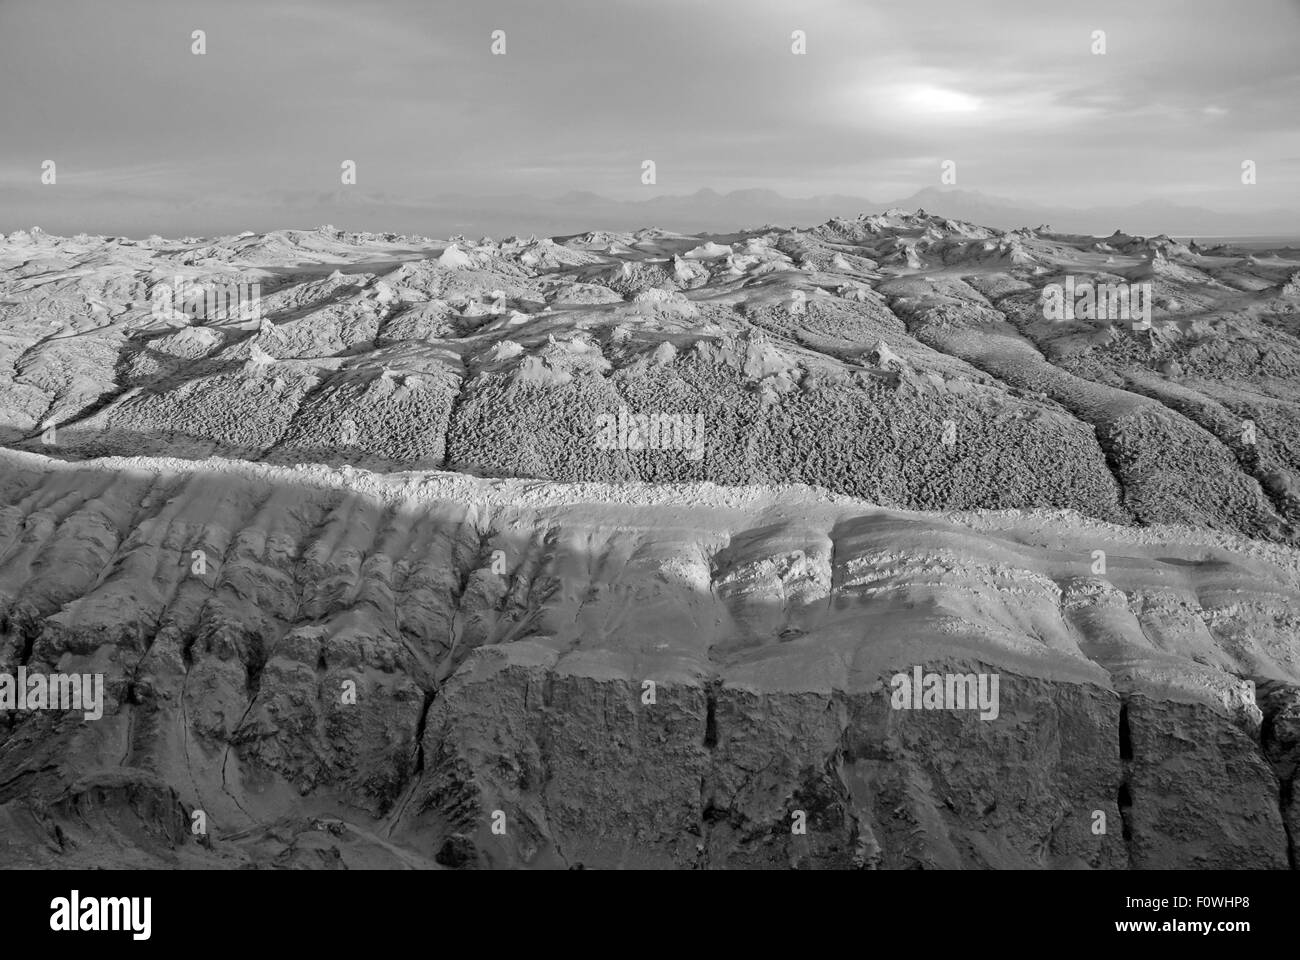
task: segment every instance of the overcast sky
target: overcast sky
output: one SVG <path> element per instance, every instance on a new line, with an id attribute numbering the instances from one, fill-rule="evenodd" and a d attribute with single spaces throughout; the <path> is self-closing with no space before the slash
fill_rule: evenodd
<path id="1" fill-rule="evenodd" d="M 958 188 L 1044 204 L 1089 207 L 1162 199 L 1227 211 L 1300 208 L 1300 4 L 1297 0 L 1089 2 L 868 2 L 864 0 L 311 0 L 0 0 L 0 230 L 39 225 L 50 232 L 185 233 L 314 226 L 325 219 L 350 228 L 410 230 L 440 195 L 597 193 L 619 199 L 762 187 L 793 196 L 840 193 L 885 201 L 940 183 L 941 162 L 955 162 Z M 1257 162 L 1257 185 L 1241 184 L 1241 161 Z M 357 185 L 340 183 L 342 161 L 356 161 Z M 793 30 L 806 31 L 806 56 L 791 53 Z M 641 184 L 643 160 L 655 161 L 657 184 Z M 506 55 L 491 55 L 492 33 L 506 34 Z M 1093 30 L 1105 30 L 1106 54 L 1092 54 Z M 40 183 L 45 160 L 55 160 L 57 183 Z M 190 52 L 196 29 L 206 32 L 206 55 Z M 377 215 L 367 204 L 397 223 L 360 222 Z"/>

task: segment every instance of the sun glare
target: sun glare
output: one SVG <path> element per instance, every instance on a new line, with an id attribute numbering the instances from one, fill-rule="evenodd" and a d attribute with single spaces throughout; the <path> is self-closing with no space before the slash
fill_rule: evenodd
<path id="1" fill-rule="evenodd" d="M 902 102 L 909 110 L 926 113 L 969 113 L 980 109 L 980 100 L 966 94 L 933 86 L 913 86 L 903 89 L 901 97 Z"/>

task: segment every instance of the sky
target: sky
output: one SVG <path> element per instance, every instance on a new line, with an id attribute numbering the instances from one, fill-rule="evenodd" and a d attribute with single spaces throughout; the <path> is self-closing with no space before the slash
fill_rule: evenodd
<path id="1" fill-rule="evenodd" d="M 1091 2 L 871 2 L 867 0 L 312 0 L 0 0 L 0 231 L 39 225 L 48 232 L 183 235 L 318 226 L 428 233 L 440 226 L 498 225 L 539 198 L 568 197 L 568 213 L 581 220 L 588 192 L 621 201 L 758 188 L 794 197 L 843 194 L 886 202 L 939 184 L 947 161 L 951 186 L 1026 203 L 1086 208 L 1164 201 L 1238 213 L 1300 209 L 1300 57 L 1300 0 Z M 1254 161 L 1256 183 L 1242 184 L 1242 163 Z M 806 54 L 792 52 L 795 30 L 804 31 Z M 193 31 L 204 30 L 205 53 L 193 53 Z M 345 160 L 356 164 L 355 183 L 342 183 Z M 496 30 L 504 31 L 505 54 L 491 52 Z M 655 183 L 643 183 L 644 161 L 654 161 Z"/>

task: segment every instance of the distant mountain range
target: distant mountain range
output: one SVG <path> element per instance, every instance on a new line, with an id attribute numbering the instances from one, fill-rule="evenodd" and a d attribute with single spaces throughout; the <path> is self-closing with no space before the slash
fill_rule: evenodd
<path id="1" fill-rule="evenodd" d="M 278 191 L 256 196 L 212 196 L 180 202 L 142 196 L 78 193 L 72 188 L 59 198 L 61 205 L 51 207 L 48 195 L 12 188 L 0 189 L 0 232 L 39 225 L 51 233 L 87 232 L 146 236 L 219 235 L 249 230 L 261 232 L 290 225 L 307 229 L 328 223 L 343 229 L 416 234 L 439 238 L 460 234 L 472 237 L 521 235 L 560 236 L 595 230 L 627 231 L 652 226 L 685 233 L 723 233 L 762 226 L 807 227 L 829 220 L 901 207 L 1004 229 L 1049 224 L 1055 231 L 1106 236 L 1118 229 L 1139 235 L 1300 237 L 1300 212 L 1279 210 L 1228 213 L 1156 200 L 1133 205 L 1082 209 L 1036 205 L 966 190 L 930 187 L 903 198 L 881 201 L 835 193 L 796 200 L 762 188 L 721 193 L 707 188 L 688 195 L 659 195 L 643 201 L 616 200 L 590 192 L 573 192 L 549 199 L 524 194 L 413 196 L 348 188 L 325 192 L 301 190 Z"/>
<path id="2" fill-rule="evenodd" d="M 433 206 L 440 214 L 453 216 L 469 233 L 472 223 L 499 219 L 507 209 L 512 232 L 551 233 L 595 229 L 628 230 L 653 226 L 693 233 L 758 227 L 763 225 L 808 226 L 833 217 L 852 217 L 896 207 L 926 212 L 1005 229 L 1048 224 L 1058 231 L 1105 236 L 1119 229 L 1130 233 L 1211 236 L 1300 235 L 1300 214 L 1292 210 L 1262 213 L 1229 213 L 1153 200 L 1135 205 L 1082 209 L 1042 206 L 965 190 L 926 188 L 905 198 L 880 201 L 836 193 L 797 200 L 763 188 L 722 193 L 706 188 L 689 195 L 659 196 L 643 201 L 619 201 L 588 192 L 574 192 L 549 200 L 523 196 L 473 198 L 441 196 Z"/>

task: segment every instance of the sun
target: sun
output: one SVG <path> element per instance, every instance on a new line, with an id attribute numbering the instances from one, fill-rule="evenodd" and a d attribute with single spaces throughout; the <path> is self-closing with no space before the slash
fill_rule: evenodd
<path id="1" fill-rule="evenodd" d="M 911 111 L 919 113 L 973 113 L 980 109 L 980 101 L 976 98 L 960 92 L 928 85 L 919 85 L 903 88 L 900 99 L 904 106 Z"/>

